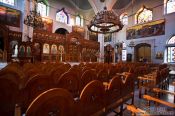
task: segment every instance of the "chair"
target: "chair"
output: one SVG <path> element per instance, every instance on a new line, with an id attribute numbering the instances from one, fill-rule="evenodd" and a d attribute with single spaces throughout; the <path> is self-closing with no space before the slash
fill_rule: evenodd
<path id="1" fill-rule="evenodd" d="M 103 109 L 105 105 L 105 88 L 102 83 L 103 82 L 97 81 L 99 80 L 96 80 L 92 81 L 85 86 L 80 95 L 79 108 L 80 108 L 79 110 L 79 114 L 77 115 L 83 116 L 81 115 L 85 116 L 89 116 L 93 114 L 100 115 L 102 112 L 103 114 Z"/>
<path id="2" fill-rule="evenodd" d="M 41 94 L 36 98 L 33 101 L 28 108 L 26 112 L 26 116 L 74 116 L 76 112 L 75 113 L 74 106 L 74 101 L 72 95 L 67 90 L 59 88 L 55 88 L 46 91 Z"/>

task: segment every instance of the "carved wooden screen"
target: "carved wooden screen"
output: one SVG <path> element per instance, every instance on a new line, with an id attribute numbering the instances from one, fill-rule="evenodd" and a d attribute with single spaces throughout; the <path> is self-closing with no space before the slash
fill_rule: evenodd
<path id="1" fill-rule="evenodd" d="M 78 48 L 79 50 L 78 46 L 79 48 L 79 43 L 77 38 L 71 38 L 71 45 L 70 43 L 69 48 L 68 52 L 69 50 L 69 55 L 70 59 L 69 60 L 73 62 L 78 62 L 79 60 L 79 54 L 78 56 L 79 52 Z"/>

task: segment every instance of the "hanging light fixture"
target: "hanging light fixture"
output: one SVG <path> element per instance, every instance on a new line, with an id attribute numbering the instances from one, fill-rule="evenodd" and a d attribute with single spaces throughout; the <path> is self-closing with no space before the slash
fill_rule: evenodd
<path id="1" fill-rule="evenodd" d="M 34 10 L 30 11 L 30 14 L 26 16 L 26 18 L 24 20 L 24 24 L 27 24 L 25 25 L 30 26 L 34 28 L 34 29 L 38 28 L 36 29 L 40 29 L 44 27 L 44 22 L 43 24 L 42 18 L 40 14 L 40 13 L 37 12 L 37 6 L 36 8 L 37 2 L 37 0 L 34 0 Z"/>
<path id="2" fill-rule="evenodd" d="M 123 25 L 120 20 L 119 16 L 115 14 L 112 10 L 107 10 L 106 6 L 105 8 L 104 6 L 104 10 L 101 11 L 96 14 L 90 22 L 90 24 L 88 26 L 88 30 L 92 32 L 105 34 L 108 33 L 112 33 L 120 31 L 123 27 Z M 106 0 L 102 0 L 104 1 Z"/>

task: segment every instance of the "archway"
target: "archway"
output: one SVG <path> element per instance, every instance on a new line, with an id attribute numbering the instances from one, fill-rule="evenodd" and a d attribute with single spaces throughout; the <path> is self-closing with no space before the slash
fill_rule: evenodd
<path id="1" fill-rule="evenodd" d="M 140 58 L 143 58 L 143 61 L 146 62 L 151 62 L 151 45 L 146 43 L 142 43 L 135 46 L 135 60 L 138 61 L 139 61 Z"/>
<path id="2" fill-rule="evenodd" d="M 65 35 L 69 33 L 66 29 L 62 28 L 58 28 L 55 32 L 55 33 Z"/>
<path id="3" fill-rule="evenodd" d="M 112 63 L 114 59 L 114 48 L 109 44 L 105 46 L 104 49 L 105 52 L 104 57 L 105 63 Z"/>

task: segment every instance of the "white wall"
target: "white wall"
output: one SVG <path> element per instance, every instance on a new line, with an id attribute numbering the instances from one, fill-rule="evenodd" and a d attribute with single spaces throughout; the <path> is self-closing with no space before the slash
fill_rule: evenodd
<path id="1" fill-rule="evenodd" d="M 164 60 L 155 59 L 155 53 L 159 51 L 160 51 L 164 52 L 166 48 L 166 42 L 174 33 L 175 35 L 175 13 L 169 14 L 164 15 L 164 9 L 163 0 L 136 0 L 136 1 L 133 6 L 133 7 L 131 6 L 124 10 L 117 11 L 118 13 L 122 13 L 123 11 L 127 12 L 130 17 L 129 18 L 129 24 L 123 28 L 120 32 L 116 33 L 115 36 L 114 40 L 117 44 L 118 40 L 120 42 L 126 42 L 127 46 L 131 40 L 126 40 L 126 31 L 127 27 L 131 27 L 135 25 L 135 17 L 129 15 L 136 13 L 144 4 L 147 8 L 153 8 L 153 14 L 153 20 L 165 19 L 165 35 L 155 36 L 142 38 L 134 39 L 132 40 L 134 41 L 136 45 L 140 43 L 147 43 L 151 45 L 151 49 L 152 53 L 151 52 L 152 58 L 152 62 L 157 63 L 163 63 Z M 127 52 L 132 54 L 134 53 L 134 49 L 127 47 Z M 166 59 L 166 57 L 163 58 Z M 158 7 L 155 6 L 160 6 Z M 134 58 L 134 55 L 133 56 Z"/>

